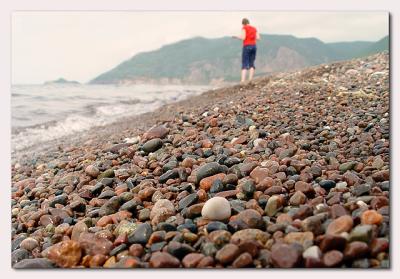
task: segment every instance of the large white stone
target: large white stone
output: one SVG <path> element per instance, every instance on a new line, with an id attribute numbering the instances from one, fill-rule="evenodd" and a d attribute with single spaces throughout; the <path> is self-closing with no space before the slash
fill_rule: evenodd
<path id="1" fill-rule="evenodd" d="M 204 205 L 201 213 L 203 217 L 208 219 L 211 220 L 224 220 L 228 219 L 231 215 L 231 209 L 230 204 L 228 200 L 222 197 L 216 197 L 209 199 Z"/>

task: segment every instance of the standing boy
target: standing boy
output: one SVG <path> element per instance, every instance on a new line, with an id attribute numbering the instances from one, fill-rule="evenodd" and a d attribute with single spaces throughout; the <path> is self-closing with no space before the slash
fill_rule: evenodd
<path id="1" fill-rule="evenodd" d="M 239 39 L 243 41 L 242 60 L 241 83 L 245 83 L 246 79 L 247 70 L 249 70 L 249 81 L 251 81 L 254 75 L 255 68 L 254 63 L 256 56 L 256 50 L 257 52 L 256 44 L 256 40 L 261 39 L 255 27 L 251 26 L 248 19 L 244 18 L 242 21 L 243 29 L 242 27 L 242 32 L 240 36 L 232 36 Z"/>

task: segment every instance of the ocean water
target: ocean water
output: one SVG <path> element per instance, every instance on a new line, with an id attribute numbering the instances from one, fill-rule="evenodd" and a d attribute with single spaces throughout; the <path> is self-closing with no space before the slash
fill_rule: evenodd
<path id="1" fill-rule="evenodd" d="M 205 86 L 169 85 L 133 85 L 127 86 L 105 85 L 85 85 L 55 84 L 53 85 L 13 85 L 11 89 L 11 120 L 12 130 L 11 145 L 12 153 L 45 142 L 81 132 L 97 126 L 101 126 L 112 123 L 124 117 L 136 115 L 154 110 L 168 103 L 179 101 L 201 93 L 212 88 Z"/>

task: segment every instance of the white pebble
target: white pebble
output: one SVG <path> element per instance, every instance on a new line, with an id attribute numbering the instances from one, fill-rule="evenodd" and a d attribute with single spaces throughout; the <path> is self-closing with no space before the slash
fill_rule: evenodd
<path id="1" fill-rule="evenodd" d="M 322 255 L 320 248 L 317 246 L 315 245 L 308 248 L 304 251 L 302 255 L 304 259 L 305 258 L 320 259 Z"/>
<path id="2" fill-rule="evenodd" d="M 355 203 L 360 207 L 358 208 L 364 208 L 368 209 L 368 205 L 363 201 L 360 200 Z"/>
<path id="3" fill-rule="evenodd" d="M 222 197 L 216 197 L 209 199 L 204 205 L 201 212 L 202 216 L 210 220 L 224 220 L 228 219 L 231 215 L 231 209 L 230 204 L 228 200 Z"/>
<path id="4" fill-rule="evenodd" d="M 140 140 L 140 136 L 135 136 L 137 137 L 130 138 L 126 138 L 124 139 L 125 143 L 129 143 L 134 144 L 138 143 Z"/>

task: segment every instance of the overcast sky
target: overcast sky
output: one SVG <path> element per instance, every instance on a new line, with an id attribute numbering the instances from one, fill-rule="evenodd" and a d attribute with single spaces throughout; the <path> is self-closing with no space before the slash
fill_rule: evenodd
<path id="1" fill-rule="evenodd" d="M 56 79 L 60 77 L 81 82 L 86 82 L 123 61 L 140 52 L 158 49 L 163 45 L 175 42 L 182 39 L 198 36 L 213 38 L 239 34 L 241 27 L 241 18 L 248 17 L 252 25 L 256 26 L 260 33 L 275 34 L 289 34 L 299 37 L 315 37 L 325 42 L 352 41 L 356 40 L 377 41 L 388 34 L 388 14 L 384 12 L 248 12 L 241 12 L 15 12 L 12 16 L 12 84 L 33 84 Z M 238 50 L 242 46 L 238 43 Z"/>

